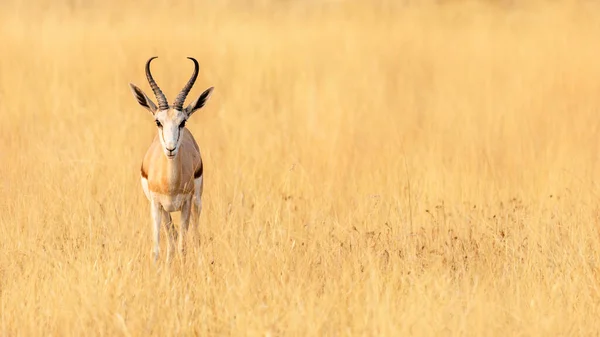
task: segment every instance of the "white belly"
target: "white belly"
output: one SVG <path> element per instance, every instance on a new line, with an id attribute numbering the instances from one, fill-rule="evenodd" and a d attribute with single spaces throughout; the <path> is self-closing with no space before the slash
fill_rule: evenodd
<path id="1" fill-rule="evenodd" d="M 141 182 L 144 193 L 150 202 L 158 202 L 166 212 L 176 212 L 181 210 L 185 202 L 187 201 L 191 202 L 192 194 L 184 194 L 170 195 L 153 192 L 149 190 L 148 185 L 147 179 L 142 177 Z"/>
<path id="2" fill-rule="evenodd" d="M 191 194 L 180 194 L 172 196 L 173 195 L 166 195 L 153 192 L 150 192 L 152 199 L 157 202 L 162 206 L 165 211 L 170 212 L 175 212 L 181 210 L 185 202 L 190 200 L 192 196 Z"/>

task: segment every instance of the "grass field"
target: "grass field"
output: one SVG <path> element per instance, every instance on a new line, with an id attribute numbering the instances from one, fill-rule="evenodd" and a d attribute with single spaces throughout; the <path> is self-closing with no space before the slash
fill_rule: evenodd
<path id="1" fill-rule="evenodd" d="M 409 336 L 592 336 L 600 332 L 600 158 L 600 5 L 585 2 L 517 3 L 456 2 L 404 4 L 394 1 L 182 1 L 174 6 L 165 1 L 3 1 L 0 11 L 0 336 Z M 187 56 L 198 58 L 201 73 L 188 101 L 210 86 L 216 87 L 207 105 L 187 123 L 201 147 L 205 166 L 204 207 L 200 225 L 201 245 L 190 250 L 190 258 L 165 265 L 165 235 L 161 236 L 161 262 L 152 265 L 149 206 L 140 187 L 139 167 L 156 129 L 150 113 L 138 106 L 127 85 L 130 81 L 151 93 L 144 74 L 144 61 L 156 54 L 152 73 L 171 101 L 188 79 L 193 67 Z"/>

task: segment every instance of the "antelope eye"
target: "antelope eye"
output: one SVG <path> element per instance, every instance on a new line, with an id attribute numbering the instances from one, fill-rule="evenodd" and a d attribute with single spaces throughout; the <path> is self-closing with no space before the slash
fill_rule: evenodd
<path id="1" fill-rule="evenodd" d="M 185 119 L 184 122 L 183 120 L 179 126 L 179 128 L 181 128 L 185 127 L 186 121 Z"/>
<path id="2" fill-rule="evenodd" d="M 154 121 L 156 122 L 157 127 L 162 127 L 162 125 L 159 120 Z"/>

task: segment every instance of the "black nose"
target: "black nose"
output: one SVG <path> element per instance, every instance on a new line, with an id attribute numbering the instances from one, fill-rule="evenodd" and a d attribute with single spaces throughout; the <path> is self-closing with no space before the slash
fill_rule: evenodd
<path id="1" fill-rule="evenodd" d="M 172 152 L 176 149 L 175 148 L 171 149 L 167 148 L 166 147 L 167 151 Z"/>

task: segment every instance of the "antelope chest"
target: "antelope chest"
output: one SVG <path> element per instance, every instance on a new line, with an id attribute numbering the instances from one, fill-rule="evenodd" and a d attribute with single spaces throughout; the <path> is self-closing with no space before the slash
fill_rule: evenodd
<path id="1" fill-rule="evenodd" d="M 141 182 L 144 192 L 149 201 L 159 203 L 165 211 L 169 212 L 173 212 L 180 211 L 185 203 L 191 201 L 193 194 L 189 193 L 178 193 L 170 194 L 152 191 L 148 188 L 148 180 L 142 176 Z"/>

